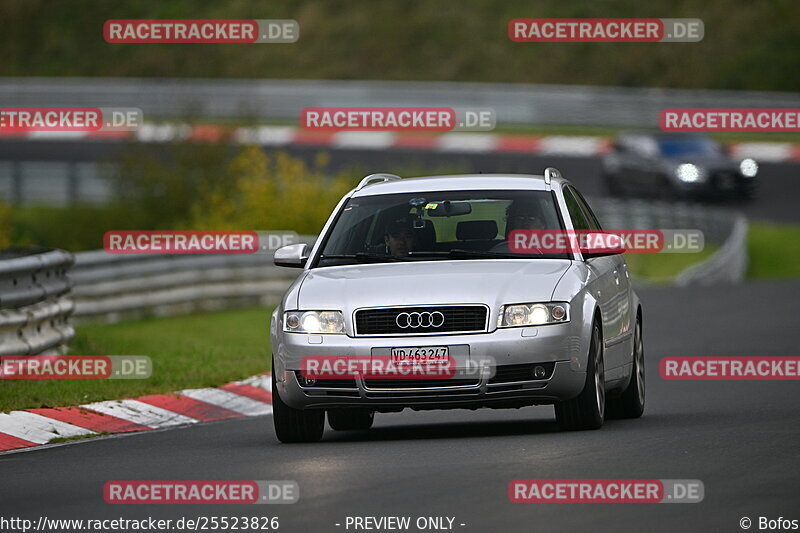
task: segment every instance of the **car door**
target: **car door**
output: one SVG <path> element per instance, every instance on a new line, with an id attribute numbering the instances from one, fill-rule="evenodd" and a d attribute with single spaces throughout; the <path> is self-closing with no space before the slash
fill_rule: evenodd
<path id="1" fill-rule="evenodd" d="M 588 289 L 598 302 L 600 308 L 602 320 L 602 331 L 604 340 L 615 337 L 619 330 L 619 321 L 616 316 L 616 310 L 614 300 L 617 291 L 613 276 L 616 263 L 612 256 L 587 258 L 585 262 L 590 274 Z M 565 203 L 574 227 L 575 231 L 588 231 L 592 229 L 589 219 L 578 201 L 574 188 L 569 186 L 564 189 Z"/>
<path id="2" fill-rule="evenodd" d="M 624 365 L 628 363 L 632 349 L 632 329 L 633 325 L 632 296 L 632 289 L 627 265 L 622 253 L 603 257 L 593 258 L 588 261 L 604 259 L 602 263 L 598 262 L 598 266 L 609 270 L 609 281 L 606 285 L 608 300 L 606 305 L 609 313 L 609 336 L 605 336 L 607 369 L 608 380 L 617 379 L 624 377 Z M 597 218 L 580 192 L 573 188 L 572 191 L 586 219 L 590 230 L 601 232 L 602 228 Z"/>

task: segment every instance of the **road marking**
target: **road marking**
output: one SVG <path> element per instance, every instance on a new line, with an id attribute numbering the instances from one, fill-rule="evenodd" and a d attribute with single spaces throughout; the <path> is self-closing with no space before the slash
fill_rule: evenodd
<path id="1" fill-rule="evenodd" d="M 212 388 L 204 388 L 202 389 L 190 389 L 181 391 L 181 393 L 192 398 L 228 409 L 249 416 L 258 416 L 272 413 L 272 407 L 270 404 L 252 399 L 235 393 L 220 389 Z"/>
<path id="2" fill-rule="evenodd" d="M 83 405 L 82 407 L 113 416 L 152 428 L 156 428 L 198 423 L 197 419 L 192 418 L 133 399 L 106 401 Z"/>
<path id="3" fill-rule="evenodd" d="M 13 411 L 8 414 L 0 414 L 0 432 L 5 433 L 14 437 L 39 444 L 44 444 L 55 438 L 61 437 L 66 438 L 94 434 L 95 432 L 70 424 L 25 411 Z"/>

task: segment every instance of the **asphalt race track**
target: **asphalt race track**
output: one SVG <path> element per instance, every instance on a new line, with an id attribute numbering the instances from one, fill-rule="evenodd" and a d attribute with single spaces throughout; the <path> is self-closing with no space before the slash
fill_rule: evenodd
<path id="1" fill-rule="evenodd" d="M 756 531 L 758 516 L 799 518 L 797 489 L 800 484 L 800 422 L 798 383 L 789 381 L 663 381 L 657 373 L 660 357 L 685 355 L 766 356 L 798 356 L 800 303 L 794 298 L 800 282 L 792 281 L 685 289 L 668 288 L 639 290 L 643 298 L 648 394 L 646 413 L 641 420 L 609 422 L 598 432 L 557 433 L 551 407 L 505 411 L 455 411 L 377 415 L 375 428 L 368 432 L 328 433 L 320 444 L 280 445 L 275 438 L 269 417 L 227 421 L 181 429 L 102 439 L 0 457 L 0 516 L 67 518 L 118 518 L 278 515 L 282 532 L 344 531 L 345 516 L 455 516 L 455 531 L 495 532 L 514 531 L 740 531 L 739 518 L 750 516 Z M 109 505 L 103 501 L 103 483 L 112 480 L 163 479 L 297 480 L 301 499 L 294 505 L 235 506 Z M 694 504 L 512 504 L 507 497 L 508 482 L 517 478 L 607 478 L 700 479 L 705 485 L 705 501 Z"/>

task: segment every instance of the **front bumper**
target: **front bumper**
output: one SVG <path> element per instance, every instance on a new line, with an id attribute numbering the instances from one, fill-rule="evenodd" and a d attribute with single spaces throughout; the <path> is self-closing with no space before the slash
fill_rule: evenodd
<path id="1" fill-rule="evenodd" d="M 369 407 L 374 410 L 392 411 L 408 407 L 416 409 L 436 409 L 494 407 L 518 407 L 526 405 L 544 404 L 571 399 L 579 394 L 585 384 L 588 347 L 584 345 L 578 325 L 569 323 L 536 327 L 498 329 L 489 333 L 458 335 L 388 337 L 349 337 L 345 335 L 314 335 L 283 333 L 278 335 L 274 362 L 278 392 L 286 405 L 297 408 Z M 303 357 L 328 355 L 370 357 L 389 348 L 406 346 L 449 346 L 459 368 L 468 360 L 493 359 L 499 371 L 494 379 L 488 375 L 478 376 L 471 380 L 436 381 L 412 380 L 378 384 L 359 378 L 335 384 L 322 383 L 311 386 L 301 384 L 298 375 Z M 541 363 L 549 369 L 546 378 L 538 379 L 515 372 L 502 372 L 503 367 L 508 370 Z"/>
<path id="2" fill-rule="evenodd" d="M 678 191 L 686 195 L 690 195 L 710 197 L 717 196 L 725 196 L 730 195 L 735 196 L 752 193 L 755 187 L 756 178 L 747 178 L 736 172 L 730 171 L 714 171 L 709 174 L 704 181 L 693 183 L 687 183 L 675 180 L 675 185 Z"/>

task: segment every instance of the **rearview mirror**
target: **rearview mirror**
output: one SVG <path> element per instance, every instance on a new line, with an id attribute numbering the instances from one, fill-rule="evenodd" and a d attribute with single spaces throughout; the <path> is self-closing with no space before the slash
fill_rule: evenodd
<path id="1" fill-rule="evenodd" d="M 298 268 L 304 267 L 308 259 L 308 246 L 304 243 L 283 246 L 275 251 L 273 260 L 274 264 L 278 266 Z"/>
<path id="2" fill-rule="evenodd" d="M 468 201 L 454 201 L 456 202 L 447 201 L 443 202 L 430 202 L 425 207 L 426 214 L 430 217 L 440 217 L 459 216 L 468 214 L 472 212 L 471 205 Z"/>

